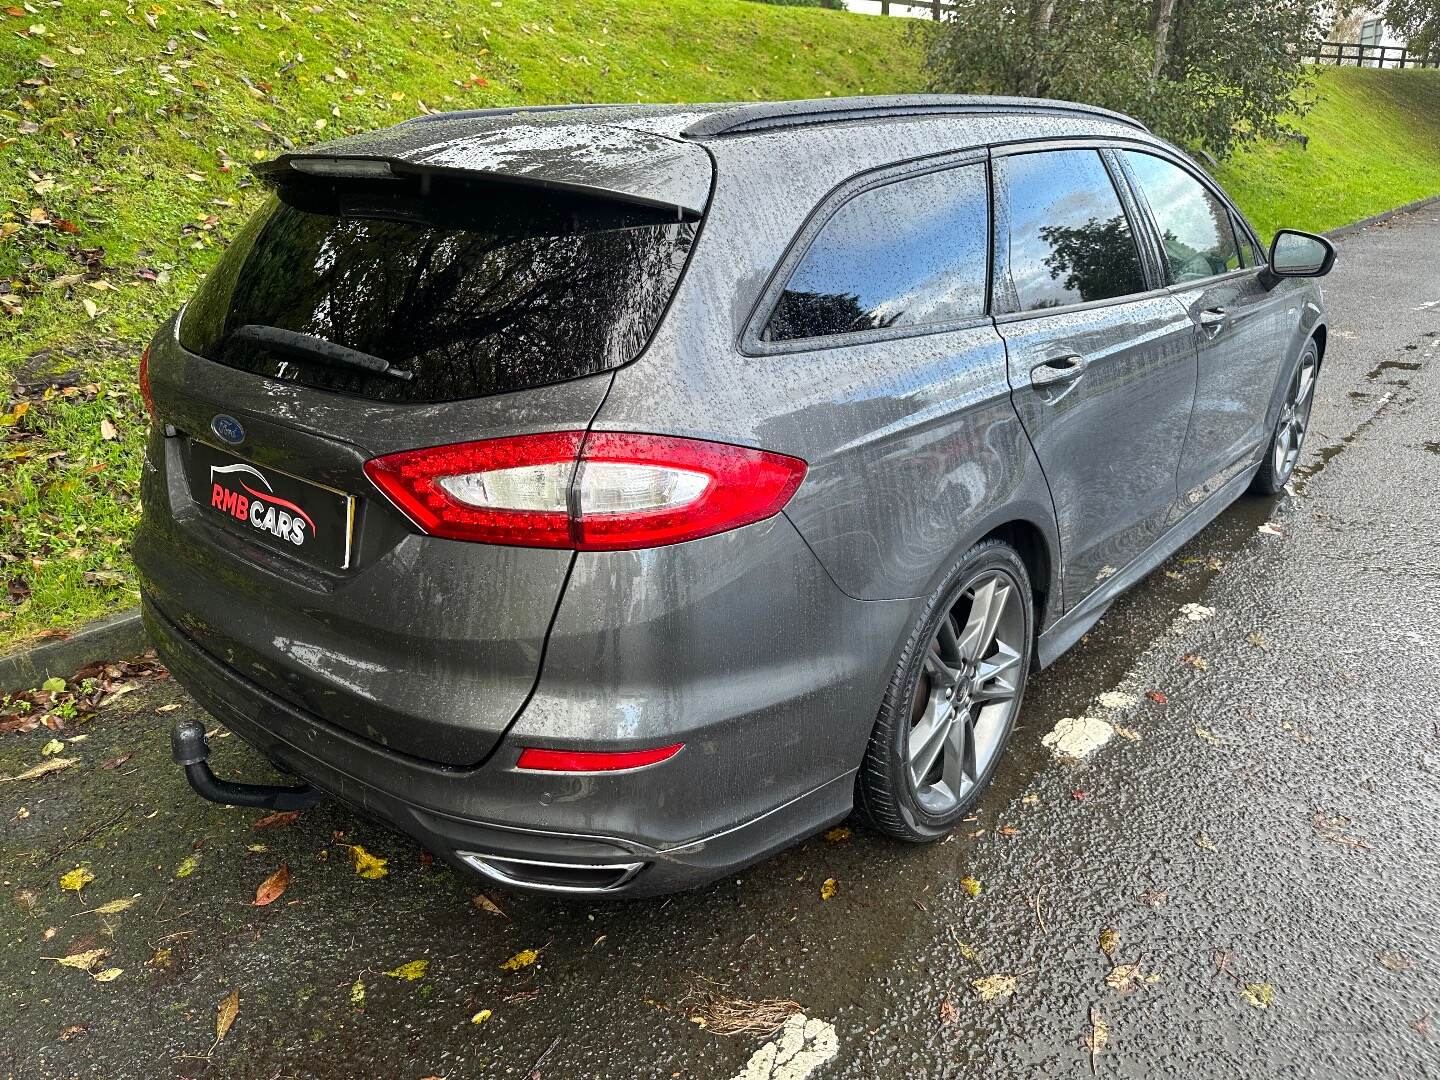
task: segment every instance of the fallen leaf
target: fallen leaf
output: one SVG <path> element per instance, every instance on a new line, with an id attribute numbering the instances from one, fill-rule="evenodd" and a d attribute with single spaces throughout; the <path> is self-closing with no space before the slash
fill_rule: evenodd
<path id="1" fill-rule="evenodd" d="M 231 991 L 217 1006 L 215 1023 L 216 1045 L 225 1038 L 237 1018 L 240 1006 L 240 996 L 237 988 Z"/>
<path id="2" fill-rule="evenodd" d="M 1208 661 L 1194 654 L 1187 653 L 1181 656 L 1181 662 L 1185 663 L 1198 670 L 1204 671 L 1208 669 Z"/>
<path id="3" fill-rule="evenodd" d="M 0 777 L 0 782 L 22 781 L 36 779 L 44 776 L 70 767 L 78 763 L 78 758 L 53 757 L 15 776 Z"/>
<path id="4" fill-rule="evenodd" d="M 1091 1006 L 1089 1010 L 1090 1030 L 1085 1039 L 1085 1048 L 1089 1051 L 1092 1075 L 1096 1073 L 1096 1058 L 1108 1042 L 1108 1023 L 1095 1007 Z"/>
<path id="5" fill-rule="evenodd" d="M 1248 640 L 1251 645 L 1262 650 L 1268 650 L 1270 644 L 1267 638 L 1255 631 L 1248 636 Z"/>
<path id="6" fill-rule="evenodd" d="M 493 915 L 499 916 L 508 919 L 508 915 L 494 902 L 485 894 L 481 893 L 475 895 L 472 899 L 472 904 L 478 909 Z"/>
<path id="7" fill-rule="evenodd" d="M 1106 986 L 1123 994 L 1127 994 L 1138 988 L 1143 979 L 1140 964 L 1136 963 L 1115 965 L 1105 977 Z"/>
<path id="8" fill-rule="evenodd" d="M 1196 846 L 1207 852 L 1214 853 L 1218 851 L 1218 847 L 1206 832 L 1201 832 L 1195 839 Z"/>
<path id="9" fill-rule="evenodd" d="M 59 877 L 59 883 L 62 889 L 79 893 L 87 884 L 93 881 L 95 876 L 88 868 L 78 866 Z"/>
<path id="10" fill-rule="evenodd" d="M 485 1022 L 490 1019 L 493 1014 L 492 1010 L 487 1008 L 479 1011 L 471 1017 L 472 1024 L 480 1024 Z"/>
<path id="11" fill-rule="evenodd" d="M 1259 526 L 1257 531 L 1266 535 L 1281 537 L 1285 535 L 1283 528 L 1270 522 L 1266 522 Z"/>
<path id="12" fill-rule="evenodd" d="M 123 973 L 123 969 L 116 967 L 111 967 L 93 975 L 94 980 L 98 982 L 107 982 L 112 981 L 117 978 Z"/>
<path id="13" fill-rule="evenodd" d="M 135 896 L 117 899 L 101 905 L 86 912 L 76 913 L 81 914 L 95 913 L 106 915 L 119 914 L 133 907 L 140 894 L 136 894 Z"/>
<path id="14" fill-rule="evenodd" d="M 1180 608 L 1180 614 L 1190 621 L 1202 621 L 1213 617 L 1216 612 L 1215 608 L 1195 603 L 1187 603 Z"/>
<path id="15" fill-rule="evenodd" d="M 110 953 L 108 948 L 97 948 L 69 955 L 62 958 L 50 957 L 44 958 L 53 960 L 62 966 L 69 967 L 88 972 Z"/>
<path id="16" fill-rule="evenodd" d="M 362 977 L 357 977 L 351 988 L 350 995 L 350 1000 L 352 1007 L 363 1007 L 366 995 L 366 988 Z"/>
<path id="17" fill-rule="evenodd" d="M 942 999 L 938 1012 L 939 1018 L 942 1023 L 948 1025 L 956 1023 L 959 1018 L 959 1012 L 948 995 Z"/>
<path id="18" fill-rule="evenodd" d="M 971 985 L 978 993 L 982 1001 L 989 1002 L 1005 998 L 1013 994 L 1017 986 L 1018 977 L 1014 975 L 996 974 L 978 978 L 972 981 Z"/>
<path id="19" fill-rule="evenodd" d="M 1166 694 L 1159 690 L 1152 689 L 1146 692 L 1146 698 L 1155 703 L 1163 705 L 1168 703 L 1168 698 Z"/>
<path id="20" fill-rule="evenodd" d="M 62 1041 L 68 1041 L 77 1036 L 86 1034 L 89 1030 L 83 1025 L 70 1025 L 60 1031 L 58 1038 Z"/>
<path id="21" fill-rule="evenodd" d="M 113 423 L 107 418 L 102 418 L 100 424 L 100 430 L 101 438 L 106 441 L 115 441 L 119 436 L 119 432 Z"/>
<path id="22" fill-rule="evenodd" d="M 174 873 L 175 879 L 183 879 L 189 877 L 197 870 L 200 863 L 200 859 L 199 854 L 192 854 L 185 857 L 177 867 Z"/>
<path id="23" fill-rule="evenodd" d="M 1193 732 L 1202 739 L 1213 745 L 1220 746 L 1225 745 L 1225 740 L 1207 729 L 1196 727 Z"/>
<path id="24" fill-rule="evenodd" d="M 1027 806 L 1038 804 L 1041 798 L 1037 793 L 1031 792 L 1024 795 L 1020 800 L 1021 804 Z"/>
<path id="25" fill-rule="evenodd" d="M 266 814 L 251 824 L 253 830 L 260 830 L 279 827 L 291 824 L 299 818 L 300 812 L 293 811 L 277 811 Z"/>
<path id="26" fill-rule="evenodd" d="M 832 843 L 847 841 L 851 836 L 851 831 L 848 827 L 842 826 L 838 826 L 827 831 L 824 835 L 825 840 Z"/>
<path id="27" fill-rule="evenodd" d="M 60 739 L 52 739 L 43 746 L 41 751 L 43 756 L 53 756 L 60 753 L 64 750 L 65 745 Z"/>
<path id="28" fill-rule="evenodd" d="M 515 954 L 499 965 L 502 970 L 516 971 L 532 964 L 538 959 L 539 951 L 532 949 L 525 949 Z"/>
<path id="29" fill-rule="evenodd" d="M 377 880 L 388 875 L 389 871 L 386 866 L 388 860 L 376 856 L 368 852 L 361 845 L 351 845 L 348 850 L 356 875 L 368 880 Z"/>
<path id="30" fill-rule="evenodd" d="M 960 887 L 972 898 L 978 898 L 982 890 L 982 885 L 977 879 L 968 876 L 961 879 L 959 883 Z"/>
<path id="31" fill-rule="evenodd" d="M 1120 943 L 1120 936 L 1118 932 L 1110 927 L 1101 931 L 1098 938 L 1098 944 L 1101 951 L 1107 956 L 1113 956 Z"/>
<path id="32" fill-rule="evenodd" d="M 407 981 L 413 981 L 421 979 L 427 974 L 429 959 L 420 959 L 408 962 L 388 971 L 384 972 L 386 976 Z"/>
<path id="33" fill-rule="evenodd" d="M 253 906 L 265 906 L 270 904 L 284 893 L 289 883 L 290 875 L 287 864 L 283 864 L 257 888 Z"/>
<path id="34" fill-rule="evenodd" d="M 1245 983 L 1242 993 L 1248 1003 L 1254 1007 L 1264 1009 L 1273 1004 L 1276 995 L 1273 986 L 1264 982 Z"/>
<path id="35" fill-rule="evenodd" d="M 1142 741 L 1142 736 L 1137 730 L 1119 725 L 1115 725 L 1114 729 L 1116 734 L 1129 741 L 1136 742 Z"/>
<path id="36" fill-rule="evenodd" d="M 52 694 L 56 694 L 64 692 L 66 688 L 66 682 L 63 678 L 55 677 L 49 677 L 41 684 L 41 689 Z"/>
<path id="37" fill-rule="evenodd" d="M 836 879 L 832 878 L 827 878 L 822 884 L 820 888 L 819 894 L 822 901 L 827 901 L 833 898 L 837 894 L 838 886 Z"/>
<path id="38" fill-rule="evenodd" d="M 100 770 L 110 771 L 126 763 L 133 755 L 136 751 L 130 751 L 107 761 L 101 764 Z"/>
<path id="39" fill-rule="evenodd" d="M 1413 966 L 1413 960 L 1405 954 L 1396 952 L 1379 952 L 1376 959 L 1390 971 L 1400 973 L 1410 970 Z"/>

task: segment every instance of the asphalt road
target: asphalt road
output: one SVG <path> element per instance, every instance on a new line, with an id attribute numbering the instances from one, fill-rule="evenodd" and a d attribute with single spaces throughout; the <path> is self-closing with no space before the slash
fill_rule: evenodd
<path id="1" fill-rule="evenodd" d="M 1296 495 L 1243 500 L 1114 608 L 1082 645 L 1035 681 L 1003 774 L 974 819 L 939 847 L 896 847 L 855 826 L 846 838 L 816 838 L 732 880 L 666 900 L 596 904 L 490 894 L 504 917 L 473 905 L 478 886 L 424 860 L 414 844 L 340 808 L 324 806 L 281 828 L 255 831 L 256 812 L 215 808 L 192 797 L 166 756 L 165 730 L 195 707 L 173 683 L 153 679 L 63 734 L 88 736 L 62 751 L 79 763 L 44 779 L 0 783 L 0 1077 L 736 1077 L 759 1048 L 750 1076 L 771 1077 L 770 1058 L 801 1051 L 776 1077 L 1054 1076 L 1411 1078 L 1440 1075 L 1440 618 L 1440 269 L 1440 210 L 1429 209 L 1346 238 L 1327 288 L 1333 333 Z M 754 1035 L 721 1036 L 696 1023 L 706 979 L 743 999 L 794 999 L 809 1017 L 772 1048 Z M 1106 721 L 1114 734 L 1080 764 L 1059 759 L 1041 740 L 1069 717 Z M 37 764 L 49 731 L 0 736 L 0 776 Z M 258 779 L 265 770 L 234 739 L 220 741 L 219 766 Z M 352 843 L 389 860 L 385 878 L 358 877 L 348 855 Z M 274 904 L 251 907 L 256 888 L 284 862 L 291 882 Z M 50 959 L 97 949 L 109 982 Z M 238 990 L 234 1023 L 216 1044 L 217 1004 Z M 95 875 L 78 895 L 58 882 L 78 864 Z M 118 914 L 80 913 L 136 893 L 134 906 Z M 421 978 L 386 975 L 417 959 L 429 961 Z M 503 962 L 529 948 L 539 959 L 506 971 Z"/>

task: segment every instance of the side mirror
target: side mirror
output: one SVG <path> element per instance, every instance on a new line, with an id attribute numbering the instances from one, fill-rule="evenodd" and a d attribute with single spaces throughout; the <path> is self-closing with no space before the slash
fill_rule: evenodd
<path id="1" fill-rule="evenodd" d="M 1325 276 L 1332 268 L 1337 255 L 1333 243 L 1321 236 L 1292 229 L 1280 229 L 1275 235 L 1270 249 L 1268 264 L 1261 275 L 1266 287 L 1272 287 L 1284 278 L 1304 278 Z"/>

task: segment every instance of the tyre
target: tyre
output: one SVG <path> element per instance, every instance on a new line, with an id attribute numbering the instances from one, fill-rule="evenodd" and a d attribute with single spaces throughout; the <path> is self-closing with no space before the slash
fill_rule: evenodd
<path id="1" fill-rule="evenodd" d="M 1290 479 L 1297 464 L 1310 419 L 1319 360 L 1316 344 L 1312 338 L 1306 344 L 1291 375 L 1284 400 L 1264 459 L 1251 484 L 1251 490 L 1257 494 L 1270 495 L 1278 494 Z"/>
<path id="2" fill-rule="evenodd" d="M 1025 565 L 1013 548 L 998 539 L 983 541 L 964 554 L 923 612 L 908 639 L 888 687 L 857 780 L 856 806 L 878 831 L 898 839 L 920 843 L 942 838 L 975 804 L 989 782 L 1014 727 L 1031 662 L 1034 633 L 1034 597 Z"/>

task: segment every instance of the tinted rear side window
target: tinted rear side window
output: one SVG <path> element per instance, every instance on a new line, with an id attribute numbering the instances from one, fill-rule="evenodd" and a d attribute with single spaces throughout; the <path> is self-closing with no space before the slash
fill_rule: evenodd
<path id="1" fill-rule="evenodd" d="M 1197 179 L 1175 164 L 1154 155 L 1124 150 L 1124 156 L 1160 229 L 1164 253 L 1172 282 L 1178 283 L 1199 280 L 1238 269 L 1241 264 L 1228 208 Z"/>
<path id="2" fill-rule="evenodd" d="M 677 284 L 694 235 L 694 224 L 663 220 L 661 212 L 545 199 L 495 184 L 405 198 L 384 189 L 290 194 L 273 198 L 242 231 L 185 311 L 179 334 L 184 347 L 227 365 L 320 389 L 389 401 L 448 401 L 523 389 L 603 371 L 633 359 L 652 335 Z M 276 327 L 320 338 L 382 359 L 413 377 L 406 381 L 271 352 L 263 344 L 230 336 L 246 324 Z"/>
<path id="3" fill-rule="evenodd" d="M 1008 259 L 1017 310 L 1030 311 L 1106 299 L 1145 291 L 1146 285 L 1134 236 L 1117 192 L 1097 151 L 1086 149 L 1019 154 L 995 160 L 997 195 L 1009 224 Z"/>
<path id="4" fill-rule="evenodd" d="M 984 166 L 976 164 L 952 168 L 901 180 L 860 193 L 840 207 L 816 236 L 790 278 L 764 331 L 763 340 L 778 341 L 829 336 L 891 327 L 959 322 L 985 313 L 989 215 Z"/>

